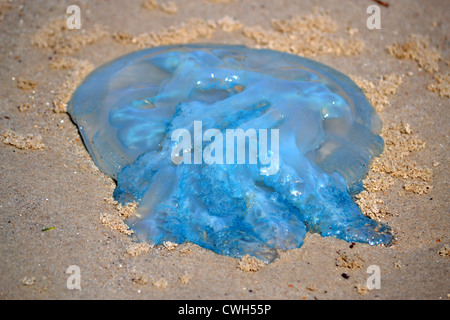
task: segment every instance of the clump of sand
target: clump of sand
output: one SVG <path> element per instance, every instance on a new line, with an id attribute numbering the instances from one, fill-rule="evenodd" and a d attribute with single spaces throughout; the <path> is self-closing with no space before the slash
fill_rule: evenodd
<path id="1" fill-rule="evenodd" d="M 263 262 L 254 257 L 252 257 L 248 254 L 244 256 L 239 260 L 238 269 L 245 272 L 255 272 L 259 270 L 265 266 Z"/>
<path id="2" fill-rule="evenodd" d="M 168 251 L 172 251 L 176 249 L 178 246 L 178 244 L 170 241 L 165 241 L 162 244 Z"/>
<path id="3" fill-rule="evenodd" d="M 138 202 L 132 202 L 124 204 L 119 203 L 111 197 L 103 199 L 108 203 L 114 206 L 117 211 L 117 214 L 101 214 L 100 217 L 101 223 L 107 226 L 112 230 L 116 230 L 127 235 L 130 235 L 134 233 L 134 231 L 129 229 L 129 227 L 124 221 L 128 218 L 136 215 L 136 210 L 138 206 Z M 142 243 L 142 247 L 138 246 L 129 248 L 132 250 L 130 255 L 134 256 L 133 250 L 146 250 L 147 246 Z"/>
<path id="4" fill-rule="evenodd" d="M 360 268 L 362 268 L 364 260 L 364 259 L 359 256 L 359 254 L 349 254 L 345 252 L 338 251 L 339 256 L 336 260 L 336 266 L 347 268 L 353 270 Z"/>
<path id="5" fill-rule="evenodd" d="M 355 286 L 355 290 L 356 290 L 358 294 L 365 295 L 370 291 L 367 286 L 363 285 L 359 285 L 359 284 Z"/>
<path id="6" fill-rule="evenodd" d="M 67 23 L 65 18 L 61 18 L 50 21 L 39 30 L 32 39 L 32 44 L 43 49 L 51 49 L 55 54 L 68 55 L 72 54 L 76 52 L 86 45 L 91 44 L 108 34 L 101 26 L 94 26 L 92 30 L 88 30 L 84 29 L 78 30 L 77 29 L 71 30 L 67 28 Z"/>
<path id="7" fill-rule="evenodd" d="M 105 213 L 101 213 L 103 214 L 100 214 L 100 222 L 106 226 L 113 230 L 118 231 L 126 235 L 130 235 L 134 233 L 134 231 L 130 229 L 128 225 L 118 216 L 110 214 Z"/>
<path id="8" fill-rule="evenodd" d="M 213 3 L 217 3 L 228 4 L 236 0 L 206 0 Z"/>
<path id="9" fill-rule="evenodd" d="M 446 245 L 438 250 L 438 254 L 441 256 L 446 257 L 450 257 L 450 246 L 446 244 Z"/>
<path id="10" fill-rule="evenodd" d="M 20 89 L 28 91 L 29 90 L 35 89 L 37 86 L 37 82 L 29 79 L 19 78 L 17 83 L 17 87 Z"/>
<path id="11" fill-rule="evenodd" d="M 135 215 L 136 213 L 137 208 L 139 204 L 136 202 L 128 202 L 130 203 L 122 204 L 117 204 L 116 208 L 117 208 L 119 216 L 125 219 L 126 219 Z"/>
<path id="12" fill-rule="evenodd" d="M 26 112 L 32 109 L 32 105 L 28 103 L 23 103 L 18 106 L 18 110 L 21 112 Z"/>
<path id="13" fill-rule="evenodd" d="M 306 290 L 313 292 L 318 291 L 318 289 L 316 285 L 315 284 L 311 284 L 307 286 L 306 285 Z"/>
<path id="14" fill-rule="evenodd" d="M 141 285 L 147 285 L 149 281 L 147 276 L 140 274 L 139 274 L 135 276 L 131 279 L 134 283 Z"/>
<path id="15" fill-rule="evenodd" d="M 435 48 L 430 46 L 429 38 L 417 34 L 409 35 L 409 39 L 404 43 L 396 43 L 392 45 L 387 47 L 388 52 L 395 57 L 399 59 L 406 60 L 415 60 L 418 66 L 426 71 L 431 73 L 439 71 L 439 67 L 438 63 L 441 58 L 441 54 L 439 50 Z"/>
<path id="16" fill-rule="evenodd" d="M 188 284 L 190 282 L 191 278 L 189 274 L 187 273 L 185 273 L 179 277 L 180 282 L 183 284 Z"/>
<path id="17" fill-rule="evenodd" d="M 377 194 L 372 192 L 368 192 L 367 190 L 363 190 L 360 194 L 356 195 L 356 202 L 359 207 L 364 214 L 372 219 L 376 219 L 380 220 L 390 213 L 388 211 L 384 206 L 384 202 Z"/>
<path id="18" fill-rule="evenodd" d="M 56 70 L 61 69 L 72 69 L 76 67 L 80 62 L 80 60 L 76 58 L 64 56 L 56 56 L 55 58 L 51 60 L 50 65 L 51 68 Z"/>
<path id="19" fill-rule="evenodd" d="M 140 203 L 136 202 L 131 202 L 124 204 L 122 204 L 117 201 L 111 196 L 109 197 L 104 199 L 107 203 L 113 206 L 114 206 L 117 211 L 119 217 L 124 218 L 128 218 L 137 214 L 136 211 Z M 111 185 L 109 189 L 114 190 L 115 186 L 116 185 Z"/>
<path id="20" fill-rule="evenodd" d="M 146 0 L 142 3 L 141 7 L 145 9 L 152 10 L 154 10 L 158 8 L 158 3 L 154 0 Z"/>
<path id="21" fill-rule="evenodd" d="M 161 11 L 170 14 L 174 14 L 178 12 L 178 7 L 175 2 L 168 1 L 170 2 L 165 2 L 159 3 L 155 0 L 146 0 L 142 3 L 141 7 L 148 10 L 155 10 L 159 8 Z"/>
<path id="22" fill-rule="evenodd" d="M 135 243 L 129 247 L 128 248 L 126 252 L 131 257 L 135 257 L 148 252 L 151 250 L 152 246 L 146 243 Z"/>
<path id="23" fill-rule="evenodd" d="M 111 35 L 112 39 L 119 43 L 124 44 L 129 44 L 133 43 L 134 36 L 129 33 L 125 32 L 117 32 Z"/>
<path id="24" fill-rule="evenodd" d="M 225 16 L 217 20 L 217 26 L 221 28 L 224 31 L 228 33 L 231 32 L 235 32 L 239 31 L 243 29 L 244 25 L 236 19 L 232 17 L 228 16 Z"/>
<path id="25" fill-rule="evenodd" d="M 450 74 L 438 74 L 434 75 L 434 82 L 430 83 L 427 88 L 431 91 L 439 94 L 441 98 L 450 98 Z"/>
<path id="26" fill-rule="evenodd" d="M 21 283 L 26 286 L 33 286 L 35 284 L 36 280 L 36 278 L 34 277 L 28 278 L 30 277 L 25 277 L 21 279 Z"/>
<path id="27" fill-rule="evenodd" d="M 152 285 L 153 283 L 153 286 L 160 289 L 164 289 L 168 287 L 168 283 L 166 279 L 162 278 L 161 278 L 157 280 L 153 280 Z"/>
<path id="28" fill-rule="evenodd" d="M 166 13 L 171 14 L 176 14 L 178 11 L 178 6 L 173 2 L 163 2 L 160 6 L 161 10 Z"/>
<path id="29" fill-rule="evenodd" d="M 379 78 L 377 82 L 371 81 L 357 77 L 352 76 L 352 79 L 365 93 L 370 102 L 377 112 L 382 112 L 385 108 L 390 106 L 389 96 L 393 95 L 397 92 L 400 85 L 402 84 L 404 77 L 403 75 L 393 74 L 384 75 Z"/>
<path id="30" fill-rule="evenodd" d="M 17 148 L 27 150 L 44 149 L 45 145 L 42 141 L 41 135 L 27 134 L 19 134 L 14 131 L 9 129 L 4 129 L 0 135 L 0 139 L 3 143 L 11 145 Z"/>

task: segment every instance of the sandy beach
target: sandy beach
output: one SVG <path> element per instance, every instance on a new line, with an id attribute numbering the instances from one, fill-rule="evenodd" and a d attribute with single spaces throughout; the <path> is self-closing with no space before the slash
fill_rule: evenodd
<path id="1" fill-rule="evenodd" d="M 204 0 L 62 1 L 0 0 L 0 299 L 316 299 L 422 299 L 445 300 L 450 298 L 450 239 L 449 198 L 450 14 L 450 1 L 363 1 L 301 0 L 290 1 Z M 216 254 L 191 243 L 150 247 L 137 245 L 134 238 L 124 233 L 123 208 L 118 208 L 111 199 L 115 183 L 95 166 L 65 108 L 72 93 L 90 71 L 124 54 L 145 48 L 173 43 L 209 43 L 242 44 L 256 48 L 270 48 L 311 58 L 349 75 L 363 90 L 383 121 L 383 137 L 387 145 L 382 155 L 374 161 L 358 203 L 365 214 L 390 226 L 395 237 L 394 245 L 387 247 L 349 242 L 308 233 L 301 248 L 279 253 L 280 257 L 266 266 L 251 259 L 240 260 Z M 79 7 L 80 28 L 67 29 L 67 19 L 74 16 L 66 10 L 71 4 Z M 375 5 L 380 9 L 379 28 L 370 28 L 368 7 Z M 378 288 L 367 286 L 374 265 L 380 280 Z"/>

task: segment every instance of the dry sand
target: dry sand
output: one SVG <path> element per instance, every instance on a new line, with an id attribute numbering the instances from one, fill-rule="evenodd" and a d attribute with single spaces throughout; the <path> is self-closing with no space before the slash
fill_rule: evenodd
<path id="1" fill-rule="evenodd" d="M 448 299 L 450 291 L 449 272 L 448 161 L 449 123 L 450 3 L 446 1 L 389 1 L 390 7 L 381 6 L 381 29 L 368 30 L 366 8 L 375 1 L 247 1 L 241 0 L 137 1 L 10 1 L 0 0 L 0 256 L 0 299 L 366 299 Z M 357 201 L 365 213 L 390 225 L 397 239 L 392 247 L 374 247 L 308 234 L 301 248 L 280 253 L 280 258 L 267 266 L 249 257 L 240 260 L 218 255 L 192 244 L 170 244 L 154 247 L 136 244 L 122 222 L 134 207 L 118 208 L 111 199 L 114 182 L 96 168 L 82 143 L 76 127 L 65 112 L 65 103 L 75 87 L 89 71 L 121 55 L 144 47 L 178 42 L 197 42 L 243 44 L 254 47 L 267 47 L 307 56 L 329 65 L 354 78 L 380 113 L 384 123 L 385 152 L 374 164 L 365 183 L 367 189 Z M 82 26 L 80 30 L 65 30 L 66 8 L 72 4 L 80 5 Z M 368 266 L 380 267 L 381 288 L 369 290 L 366 286 Z M 66 269 L 78 265 L 81 276 L 81 289 L 68 289 Z"/>

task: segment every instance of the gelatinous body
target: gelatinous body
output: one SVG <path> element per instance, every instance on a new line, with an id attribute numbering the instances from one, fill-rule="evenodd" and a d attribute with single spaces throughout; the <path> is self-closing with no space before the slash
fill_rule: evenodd
<path id="1" fill-rule="evenodd" d="M 351 197 L 362 190 L 361 181 L 366 175 L 371 159 L 382 152 L 384 142 L 379 135 L 381 122 L 361 91 L 348 77 L 337 71 L 311 60 L 276 51 L 251 49 L 241 46 L 211 45 L 180 45 L 154 48 L 132 53 L 95 70 L 75 92 L 67 110 L 78 126 L 87 147 L 99 168 L 118 181 L 114 196 L 120 202 L 139 201 L 138 216 L 127 221 L 142 240 L 157 244 L 165 241 L 182 242 L 189 241 L 219 253 L 237 257 L 249 254 L 269 262 L 276 256 L 276 250 L 300 247 L 307 230 L 349 241 L 388 245 L 392 239 L 387 227 L 364 216 Z M 263 156 L 274 156 L 275 141 L 269 133 L 278 131 L 278 159 L 271 173 L 267 173 L 268 165 L 259 161 L 251 162 L 248 155 L 243 163 L 209 162 L 205 154 L 214 139 L 205 137 L 210 128 L 225 134 L 230 129 L 254 130 L 258 142 L 267 137 L 267 153 L 257 153 L 257 161 Z M 182 139 L 174 139 L 174 133 L 181 129 L 195 137 L 198 132 L 195 123 L 201 123 L 203 141 L 192 141 L 192 149 L 181 148 L 182 154 L 192 156 L 190 163 L 175 164 L 173 157 L 174 148 L 179 147 Z M 217 144 L 215 152 L 223 151 L 223 158 L 237 142 Z M 254 141 L 249 138 L 245 145 L 249 148 Z M 262 130 L 268 130 L 265 137 Z"/>

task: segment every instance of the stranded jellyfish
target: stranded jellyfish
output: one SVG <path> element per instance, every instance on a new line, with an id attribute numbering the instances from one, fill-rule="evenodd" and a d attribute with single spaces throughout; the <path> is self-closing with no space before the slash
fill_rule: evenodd
<path id="1" fill-rule="evenodd" d="M 175 45 L 148 49 L 131 53 L 97 69 L 89 75 L 73 95 L 68 107 L 69 114 L 78 127 L 84 142 L 98 167 L 118 183 L 113 196 L 121 203 L 138 202 L 137 216 L 126 220 L 140 240 L 154 244 L 170 241 L 178 243 L 189 241 L 220 254 L 238 257 L 248 254 L 270 263 L 277 255 L 277 251 L 300 247 L 307 231 L 348 241 L 388 245 L 393 239 L 386 226 L 363 215 L 353 197 L 360 192 L 372 158 L 382 153 L 381 122 L 362 92 L 347 76 L 327 66 L 305 58 L 271 50 L 252 49 L 242 46 L 214 45 Z"/>

